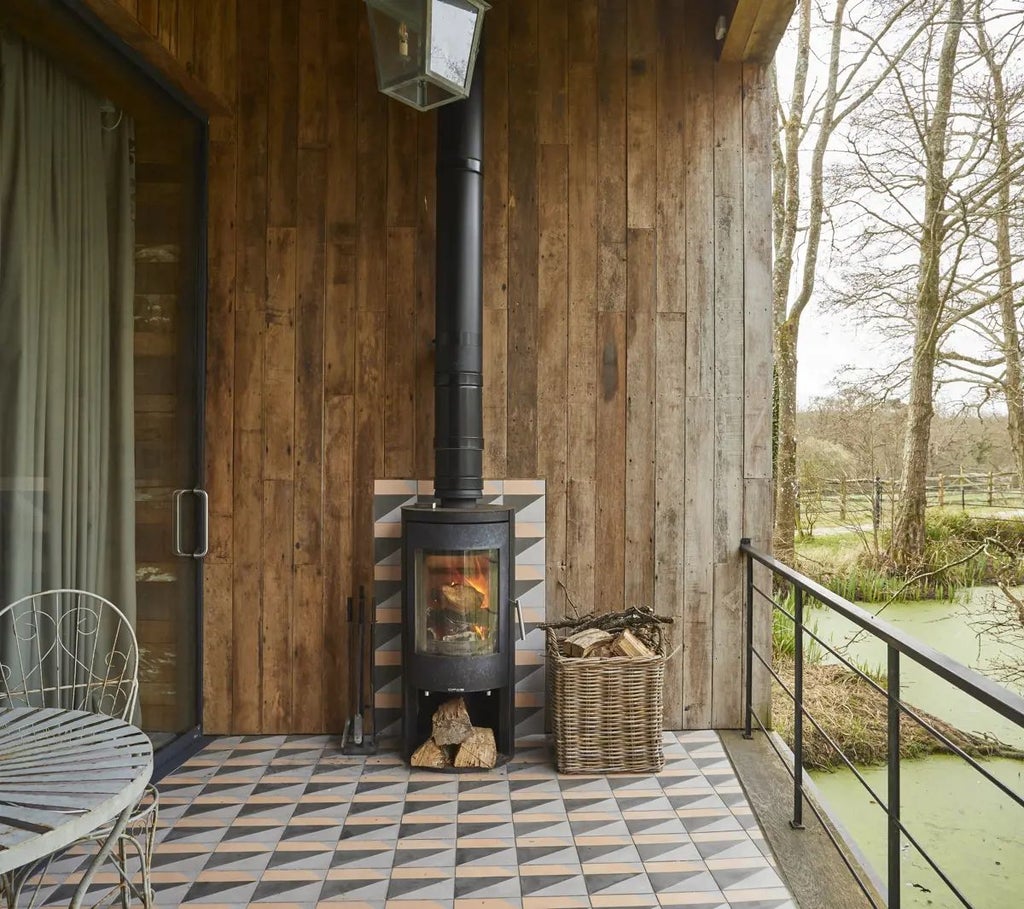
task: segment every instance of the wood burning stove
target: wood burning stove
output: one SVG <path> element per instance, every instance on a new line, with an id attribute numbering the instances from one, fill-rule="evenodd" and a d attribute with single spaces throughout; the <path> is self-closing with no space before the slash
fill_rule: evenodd
<path id="1" fill-rule="evenodd" d="M 463 694 L 474 724 L 493 729 L 499 754 L 512 756 L 514 728 L 514 656 L 516 623 L 512 595 L 514 509 L 499 506 L 451 507 L 412 506 L 403 509 L 403 663 L 404 671 L 403 736 L 407 757 L 430 735 L 432 712 L 451 694 Z"/>
<path id="2" fill-rule="evenodd" d="M 451 692 L 463 696 L 472 724 L 493 730 L 498 754 L 511 758 L 514 734 L 514 631 L 512 592 L 514 572 L 514 509 L 478 504 L 483 492 L 482 469 L 482 323 L 483 67 L 479 60 L 468 100 L 441 107 L 438 114 L 437 157 L 435 403 L 435 504 L 403 508 L 403 741 L 407 757 L 431 734 L 431 716 Z"/>

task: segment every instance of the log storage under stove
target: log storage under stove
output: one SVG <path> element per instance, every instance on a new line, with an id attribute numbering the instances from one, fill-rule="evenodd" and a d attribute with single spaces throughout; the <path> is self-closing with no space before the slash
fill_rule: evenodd
<path id="1" fill-rule="evenodd" d="M 483 68 L 478 60 L 469 99 L 442 107 L 438 112 L 437 161 L 435 393 L 435 501 L 402 509 L 403 544 L 403 742 L 407 758 L 432 735 L 435 710 L 453 694 L 459 694 L 473 726 L 491 731 L 500 756 L 511 757 L 514 732 L 514 634 L 512 584 L 514 573 L 514 510 L 509 507 L 482 505 L 482 368 Z M 444 765 L 435 752 L 434 764 Z"/>

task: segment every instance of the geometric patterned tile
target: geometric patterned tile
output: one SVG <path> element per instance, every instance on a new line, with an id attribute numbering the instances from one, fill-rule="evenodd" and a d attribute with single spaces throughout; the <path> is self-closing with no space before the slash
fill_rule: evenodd
<path id="1" fill-rule="evenodd" d="M 385 751 L 371 758 L 343 757 L 330 737 L 255 736 L 218 740 L 164 781 L 165 802 L 154 860 L 154 885 L 159 905 L 311 907 L 316 905 L 371 909 L 580 909 L 683 906 L 710 909 L 795 909 L 716 734 L 704 732 L 666 736 L 667 774 L 564 776 L 555 772 L 545 739 L 518 748 L 515 760 L 497 771 L 449 777 L 409 770 L 397 755 Z M 49 902 L 68 900 L 86 853 L 77 851 L 55 860 L 39 894 Z M 91 891 L 97 898 L 107 887 L 98 881 Z"/>

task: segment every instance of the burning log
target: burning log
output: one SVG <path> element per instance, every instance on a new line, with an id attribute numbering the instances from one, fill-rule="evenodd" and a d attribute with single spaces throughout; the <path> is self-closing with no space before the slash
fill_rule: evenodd
<path id="1" fill-rule="evenodd" d="M 497 753 L 495 740 L 493 732 L 490 728 L 472 727 L 471 733 L 460 746 L 454 761 L 454 766 L 462 768 L 492 768 L 496 765 Z"/>
<path id="2" fill-rule="evenodd" d="M 452 583 L 441 587 L 441 593 L 445 608 L 465 616 L 477 613 L 483 605 L 484 595 L 469 583 Z"/>
<path id="3" fill-rule="evenodd" d="M 464 742 L 474 730 L 463 698 L 459 697 L 445 702 L 435 711 L 432 720 L 432 739 L 438 745 L 458 745 Z"/>

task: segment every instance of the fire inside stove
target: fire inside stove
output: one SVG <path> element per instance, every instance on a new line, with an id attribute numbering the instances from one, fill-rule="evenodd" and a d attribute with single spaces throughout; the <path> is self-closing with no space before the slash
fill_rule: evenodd
<path id="1" fill-rule="evenodd" d="M 416 551 L 416 648 L 419 653 L 446 656 L 463 656 L 489 654 L 498 651 L 499 549 L 461 551 Z"/>

